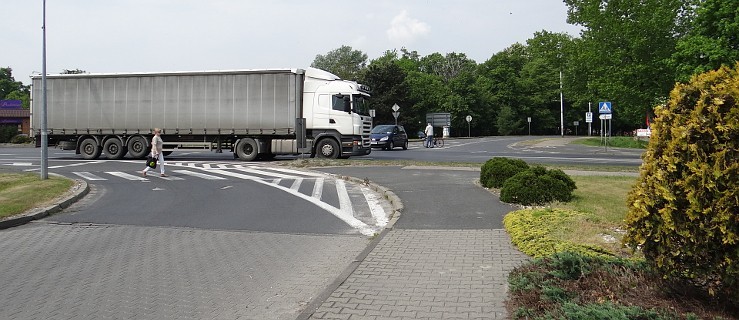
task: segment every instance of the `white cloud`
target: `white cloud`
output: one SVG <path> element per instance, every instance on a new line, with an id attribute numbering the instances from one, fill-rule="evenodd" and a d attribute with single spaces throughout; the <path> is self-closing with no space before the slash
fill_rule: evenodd
<path id="1" fill-rule="evenodd" d="M 409 14 L 404 9 L 401 13 L 394 17 L 389 28 L 386 32 L 389 40 L 394 43 L 405 44 L 412 42 L 419 37 L 422 37 L 426 35 L 430 32 L 430 26 L 424 22 L 418 20 L 407 15 Z"/>

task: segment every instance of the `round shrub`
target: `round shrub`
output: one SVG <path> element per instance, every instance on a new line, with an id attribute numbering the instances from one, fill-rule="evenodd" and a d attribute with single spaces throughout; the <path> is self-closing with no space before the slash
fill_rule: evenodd
<path id="1" fill-rule="evenodd" d="M 739 160 L 739 63 L 732 70 L 726 67 L 694 77 L 690 83 L 676 85 L 667 104 L 656 108 L 650 142 L 644 155 L 639 180 L 628 196 L 627 231 L 623 241 L 631 248 L 640 248 L 651 265 L 667 279 L 690 282 L 710 295 L 731 299 L 739 305 Z"/>
<path id="2" fill-rule="evenodd" d="M 501 201 L 526 205 L 542 205 L 556 200 L 564 202 L 571 200 L 572 196 L 572 189 L 567 183 L 559 179 L 559 173 L 550 174 L 551 171 L 539 166 L 536 166 L 521 172 L 506 180 L 503 184 L 500 195 Z"/>
<path id="3" fill-rule="evenodd" d="M 506 180 L 516 174 L 529 168 L 528 164 L 524 161 L 519 159 L 514 159 L 502 157 L 495 157 L 485 162 L 481 168 L 480 179 L 480 183 L 487 188 L 501 188 Z"/>
<path id="4" fill-rule="evenodd" d="M 17 144 L 24 144 L 29 143 L 33 140 L 27 135 L 23 134 L 21 134 L 14 136 L 10 141 L 10 143 Z"/>

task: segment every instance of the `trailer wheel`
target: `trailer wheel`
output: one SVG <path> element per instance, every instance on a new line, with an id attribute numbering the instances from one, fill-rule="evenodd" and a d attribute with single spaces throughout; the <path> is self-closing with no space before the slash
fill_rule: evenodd
<path id="1" fill-rule="evenodd" d="M 129 153 L 133 158 L 138 159 L 143 159 L 148 153 L 148 145 L 146 139 L 142 136 L 135 136 L 130 138 L 128 142 L 128 149 Z"/>
<path id="2" fill-rule="evenodd" d="M 111 138 L 106 141 L 103 146 L 103 151 L 106 155 L 108 159 L 116 160 L 121 159 L 124 157 L 127 151 L 120 140 L 116 138 Z"/>
<path id="3" fill-rule="evenodd" d="M 246 161 L 253 161 L 257 158 L 258 152 L 258 148 L 257 143 L 254 139 L 250 138 L 243 138 L 237 143 L 235 152 L 239 159 Z"/>
<path id="4" fill-rule="evenodd" d="M 334 139 L 328 138 L 324 138 L 318 142 L 316 149 L 316 155 L 320 158 L 332 159 L 336 159 L 340 156 L 341 152 L 338 143 Z"/>
<path id="5" fill-rule="evenodd" d="M 102 149 L 94 138 L 87 138 L 82 141 L 80 145 L 80 151 L 84 159 L 91 160 L 96 159 L 101 155 Z"/>

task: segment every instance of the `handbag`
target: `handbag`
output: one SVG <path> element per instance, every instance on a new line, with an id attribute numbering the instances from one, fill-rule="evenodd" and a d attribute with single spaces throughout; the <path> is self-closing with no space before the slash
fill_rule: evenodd
<path id="1" fill-rule="evenodd" d="M 153 157 L 151 154 L 147 156 L 146 163 L 147 166 L 153 169 L 155 169 L 157 165 L 158 158 L 157 157 Z"/>

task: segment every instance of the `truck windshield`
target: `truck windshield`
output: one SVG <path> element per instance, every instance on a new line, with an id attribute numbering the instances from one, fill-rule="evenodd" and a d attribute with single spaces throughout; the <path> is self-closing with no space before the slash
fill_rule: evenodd
<path id="1" fill-rule="evenodd" d="M 368 97 L 362 95 L 356 94 L 352 96 L 353 100 L 353 111 L 358 114 L 361 115 L 369 115 L 369 104 Z"/>

